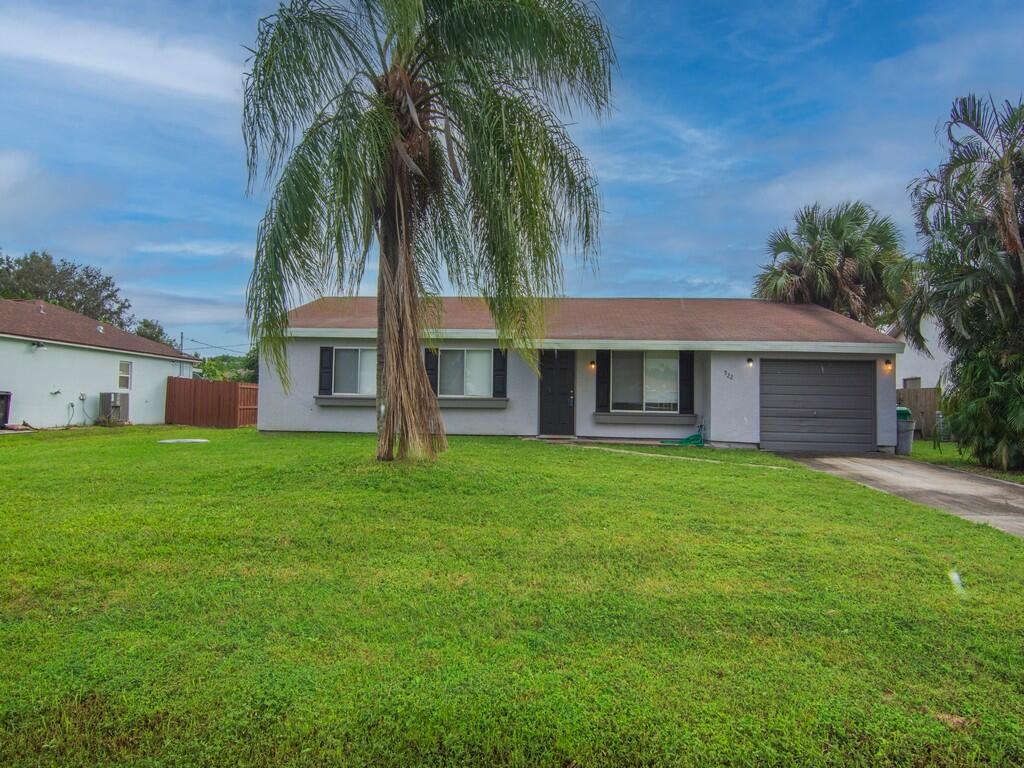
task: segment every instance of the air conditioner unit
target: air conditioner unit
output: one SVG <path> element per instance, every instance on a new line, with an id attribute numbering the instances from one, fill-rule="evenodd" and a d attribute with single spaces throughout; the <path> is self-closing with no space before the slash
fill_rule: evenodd
<path id="1" fill-rule="evenodd" d="M 100 394 L 100 420 L 109 423 L 125 423 L 129 421 L 129 395 L 125 393 L 114 393 L 109 392 Z"/>

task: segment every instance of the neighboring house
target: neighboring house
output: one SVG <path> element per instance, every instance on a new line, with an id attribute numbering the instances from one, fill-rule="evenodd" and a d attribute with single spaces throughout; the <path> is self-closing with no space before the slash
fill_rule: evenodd
<path id="1" fill-rule="evenodd" d="M 93 423 L 100 416 L 100 393 L 117 393 L 127 396 L 127 414 L 121 414 L 133 423 L 163 423 L 167 376 L 191 377 L 194 359 L 173 348 L 51 304 L 33 300 L 0 300 L 0 392 L 10 392 L 7 420 L 9 424 L 27 424 L 39 428 Z"/>
<path id="2" fill-rule="evenodd" d="M 894 358 L 904 345 L 864 325 L 814 305 L 787 305 L 752 299 L 560 299 L 547 302 L 545 338 L 539 343 L 539 377 L 521 356 L 498 349 L 492 320 L 482 300 L 445 298 L 441 327 L 428 333 L 438 350 L 424 349 L 427 373 L 438 395 L 447 431 L 452 434 L 553 435 L 605 438 L 663 439 L 690 436 L 703 424 L 707 438 L 715 444 L 788 450 L 889 451 L 896 443 Z M 292 386 L 286 391 L 275 371 L 261 357 L 259 429 L 366 432 L 375 431 L 376 301 L 372 298 L 324 298 L 291 311 L 287 357 Z"/>
<path id="3" fill-rule="evenodd" d="M 940 376 L 949 362 L 949 354 L 940 341 L 940 332 L 933 316 L 929 315 L 922 320 L 921 329 L 930 356 L 924 352 L 916 350 L 907 344 L 904 352 L 898 355 L 895 362 L 897 388 L 931 388 L 939 386 Z M 901 334 L 894 334 L 894 338 L 901 342 L 906 342 L 905 336 Z"/>

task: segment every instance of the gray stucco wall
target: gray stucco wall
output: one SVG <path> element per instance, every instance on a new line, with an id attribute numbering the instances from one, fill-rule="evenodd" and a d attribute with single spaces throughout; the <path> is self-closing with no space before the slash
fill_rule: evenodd
<path id="1" fill-rule="evenodd" d="M 374 347 L 376 342 L 371 339 L 295 339 L 288 343 L 287 350 L 291 387 L 289 392 L 285 393 L 280 380 L 260 359 L 260 399 L 257 428 L 264 431 L 307 431 L 374 432 L 376 428 L 375 410 L 373 406 L 345 407 L 317 405 L 314 399 L 318 393 L 319 346 L 351 346 Z M 537 433 L 538 419 L 538 380 L 523 358 L 513 353 L 508 356 L 507 388 L 508 402 L 505 408 L 448 407 L 441 397 L 442 414 L 447 432 L 453 434 L 508 435 L 533 435 Z M 441 348 L 493 348 L 492 344 L 480 340 L 441 344 Z"/>
<path id="2" fill-rule="evenodd" d="M 878 447 L 890 447 L 896 444 L 896 389 L 894 371 L 885 369 L 884 360 L 893 360 L 894 356 L 849 355 L 845 354 L 740 353 L 712 352 L 710 356 L 709 378 L 706 384 L 709 398 L 706 432 L 708 439 L 719 444 L 756 446 L 760 441 L 760 359 L 830 359 L 874 361 L 876 369 L 876 433 Z M 747 358 L 753 359 L 753 366 L 747 366 Z"/>
<path id="3" fill-rule="evenodd" d="M 602 423 L 595 413 L 597 379 L 588 362 L 597 358 L 595 350 L 576 350 L 576 435 L 586 437 L 658 439 L 683 437 L 693 434 L 702 422 L 708 439 L 719 444 L 757 446 L 759 439 L 759 392 L 760 362 L 761 358 L 874 360 L 877 372 L 877 442 L 882 447 L 896 445 L 896 392 L 894 371 L 885 369 L 884 360 L 893 356 L 817 354 L 769 354 L 722 352 L 696 352 L 694 363 L 694 424 L 622 423 Z M 286 395 L 279 379 L 261 360 L 258 429 L 268 431 L 310 431 L 375 432 L 374 406 L 346 407 L 316 405 L 320 346 L 375 346 L 374 340 L 294 339 L 287 344 L 292 389 Z M 442 401 L 442 412 L 447 431 L 452 434 L 510 435 L 536 435 L 538 430 L 539 384 L 536 376 L 522 358 L 511 352 L 508 363 L 508 402 L 505 408 L 450 408 Z M 493 348 L 493 344 L 482 340 L 441 344 L 443 348 Z M 754 362 L 752 368 L 745 363 L 749 356 Z"/>
<path id="4" fill-rule="evenodd" d="M 702 407 L 705 397 L 706 370 L 708 354 L 703 352 L 695 352 L 694 367 L 694 423 L 690 425 L 646 423 L 642 414 L 634 417 L 638 423 L 620 424 L 600 423 L 595 412 L 596 400 L 596 372 L 589 367 L 590 361 L 596 360 L 596 350 L 577 350 L 576 355 L 576 434 L 581 437 L 656 439 L 681 438 L 694 434 L 703 417 Z"/>

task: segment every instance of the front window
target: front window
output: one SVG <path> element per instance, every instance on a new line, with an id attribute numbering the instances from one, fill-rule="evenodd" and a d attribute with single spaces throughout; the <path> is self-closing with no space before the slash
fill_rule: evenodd
<path id="1" fill-rule="evenodd" d="M 667 352 L 614 351 L 612 355 L 611 370 L 611 411 L 679 412 L 679 354 L 673 351 Z"/>
<path id="2" fill-rule="evenodd" d="M 439 351 L 439 381 L 438 394 L 443 397 L 492 397 L 492 349 L 467 350 L 443 349 Z"/>
<path id="3" fill-rule="evenodd" d="M 128 361 L 119 361 L 118 380 L 118 385 L 119 389 L 130 389 L 131 387 L 132 363 Z"/>
<path id="4" fill-rule="evenodd" d="M 334 355 L 333 390 L 334 395 L 351 395 L 376 396 L 376 362 L 377 354 L 375 348 L 335 348 Z"/>

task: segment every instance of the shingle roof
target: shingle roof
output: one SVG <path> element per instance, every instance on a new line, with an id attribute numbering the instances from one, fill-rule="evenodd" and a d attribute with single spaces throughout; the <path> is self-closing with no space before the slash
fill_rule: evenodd
<path id="1" fill-rule="evenodd" d="M 756 299 L 625 298 L 563 298 L 549 300 L 545 309 L 547 339 L 570 340 L 624 340 L 723 342 L 735 341 L 820 343 L 893 344 L 892 338 L 870 327 L 816 305 L 791 305 Z M 376 329 L 376 299 L 372 297 L 326 297 L 294 309 L 289 315 L 291 328 L 320 329 Z M 490 330 L 495 326 L 482 300 L 447 297 L 443 299 L 443 318 L 440 330 Z"/>
<path id="2" fill-rule="evenodd" d="M 150 340 L 55 305 L 35 300 L 10 300 L 0 299 L 0 335 L 12 335 L 45 341 L 60 342 L 176 359 L 194 362 L 195 358 L 184 354 L 170 346 Z"/>

